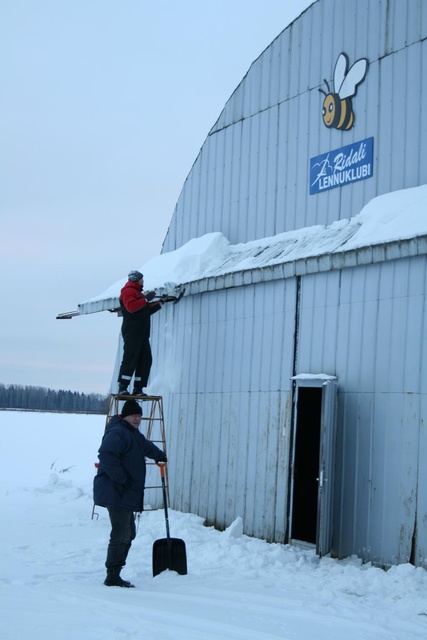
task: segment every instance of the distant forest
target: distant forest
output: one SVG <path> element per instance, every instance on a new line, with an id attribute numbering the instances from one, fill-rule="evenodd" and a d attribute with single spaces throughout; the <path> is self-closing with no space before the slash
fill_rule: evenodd
<path id="1" fill-rule="evenodd" d="M 39 411 L 106 414 L 108 407 L 108 396 L 104 396 L 100 394 L 86 394 L 77 392 L 61 390 L 58 391 L 45 388 L 32 386 L 8 385 L 0 384 L 0 409 L 19 409 Z"/>

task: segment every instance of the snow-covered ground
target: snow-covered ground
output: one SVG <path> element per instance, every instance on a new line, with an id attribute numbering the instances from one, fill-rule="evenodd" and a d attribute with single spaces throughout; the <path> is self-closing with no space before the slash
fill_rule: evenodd
<path id="1" fill-rule="evenodd" d="M 103 586 L 105 556 L 110 524 L 105 509 L 98 508 L 99 519 L 91 519 L 92 501 L 91 493 L 94 464 L 105 422 L 104 417 L 7 411 L 0 413 L 0 506 L 1 518 L 0 618 L 2 640 L 128 640 L 135 639 L 188 640 L 221 639 L 240 640 L 425 640 L 427 636 L 427 571 L 408 564 L 394 567 L 387 571 L 363 564 L 355 557 L 340 561 L 329 558 L 318 559 L 314 552 L 265 542 L 242 535 L 239 516 L 225 533 L 206 527 L 197 515 L 170 511 L 171 536 L 185 539 L 189 574 L 181 576 L 169 571 L 152 578 L 151 563 L 153 541 L 166 536 L 163 510 L 142 513 L 137 536 L 122 575 L 137 584 L 135 590 Z"/>

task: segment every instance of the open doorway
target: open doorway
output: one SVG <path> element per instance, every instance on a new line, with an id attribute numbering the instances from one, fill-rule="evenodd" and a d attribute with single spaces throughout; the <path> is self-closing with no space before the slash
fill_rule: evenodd
<path id="1" fill-rule="evenodd" d="M 291 539 L 316 544 L 318 500 L 318 486 L 321 412 L 322 398 L 322 388 L 299 387 L 298 391 L 296 419 L 294 464 L 293 471 L 293 490 Z"/>

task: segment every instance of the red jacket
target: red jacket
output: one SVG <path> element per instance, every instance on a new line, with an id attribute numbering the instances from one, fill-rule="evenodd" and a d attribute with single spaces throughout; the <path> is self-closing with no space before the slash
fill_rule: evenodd
<path id="1" fill-rule="evenodd" d="M 122 289 L 120 295 L 120 304 L 122 311 L 123 318 L 122 327 L 122 333 L 124 337 L 138 335 L 138 340 L 143 340 L 149 337 L 150 333 L 150 316 L 160 310 L 161 305 L 158 301 L 150 304 L 142 292 L 141 285 L 132 281 L 128 281 Z"/>
<path id="2" fill-rule="evenodd" d="M 138 311 L 144 307 L 149 305 L 145 296 L 142 292 L 142 287 L 136 282 L 128 281 L 121 290 L 120 299 L 124 306 L 127 311 L 131 313 Z"/>

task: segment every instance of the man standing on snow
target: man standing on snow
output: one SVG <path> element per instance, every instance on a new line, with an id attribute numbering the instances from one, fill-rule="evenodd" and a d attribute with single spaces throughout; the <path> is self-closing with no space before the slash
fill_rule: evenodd
<path id="1" fill-rule="evenodd" d="M 133 269 L 128 275 L 128 281 L 121 290 L 120 297 L 120 304 L 123 318 L 121 330 L 124 344 L 122 361 L 119 372 L 118 380 L 119 386 L 118 393 L 128 395 L 128 386 L 134 373 L 134 387 L 132 395 L 144 395 L 143 390 L 147 385 L 152 363 L 152 356 L 149 338 L 150 334 L 151 315 L 160 310 L 162 305 L 160 301 L 150 304 L 155 296 L 155 292 L 142 293 L 143 283 L 143 273 Z"/>
<path id="2" fill-rule="evenodd" d="M 125 402 L 121 414 L 113 416 L 107 425 L 98 454 L 99 462 L 97 474 L 94 479 L 94 504 L 107 508 L 111 524 L 111 531 L 106 560 L 107 575 L 104 582 L 105 586 L 134 587 L 130 582 L 120 577 L 121 568 L 126 564 L 127 556 L 136 533 L 134 512 L 141 512 L 143 508 L 143 499 L 146 471 L 145 457 L 161 462 L 167 463 L 166 454 L 153 443 L 145 438 L 139 430 L 142 414 L 141 408 L 136 400 L 130 399 Z"/>

